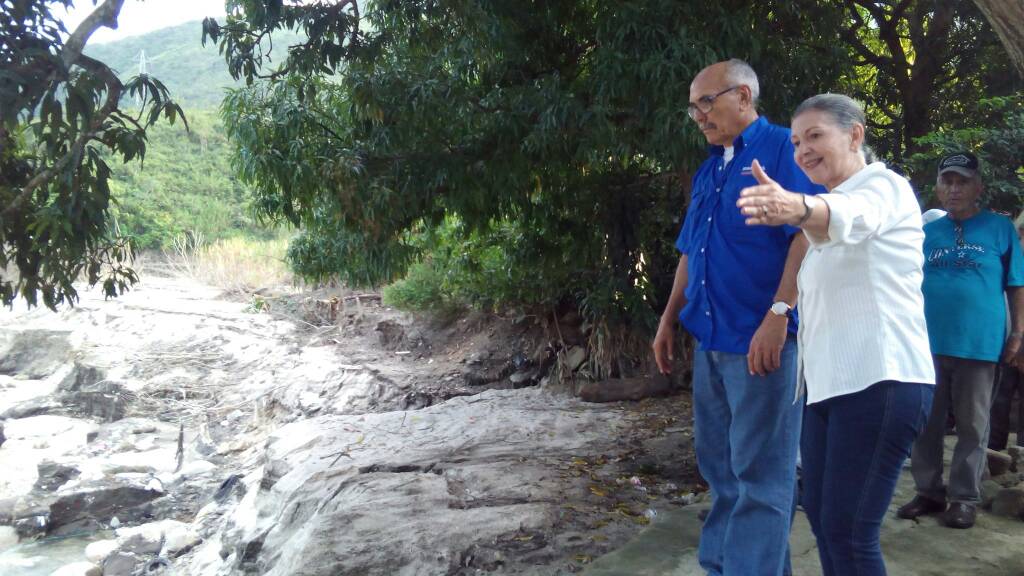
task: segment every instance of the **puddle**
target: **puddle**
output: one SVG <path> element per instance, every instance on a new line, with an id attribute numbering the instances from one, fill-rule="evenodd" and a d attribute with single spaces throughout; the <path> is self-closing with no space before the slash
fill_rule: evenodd
<path id="1" fill-rule="evenodd" d="M 48 576 L 54 571 L 67 564 L 86 561 L 85 548 L 92 542 L 113 537 L 113 532 L 103 532 L 87 536 L 57 537 L 25 541 L 8 548 L 0 550 L 0 576 Z"/>

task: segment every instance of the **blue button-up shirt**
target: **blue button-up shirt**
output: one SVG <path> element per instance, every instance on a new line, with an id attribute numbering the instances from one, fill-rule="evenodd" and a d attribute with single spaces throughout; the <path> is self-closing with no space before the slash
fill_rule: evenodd
<path id="1" fill-rule="evenodd" d="M 789 129 L 773 125 L 761 117 L 747 127 L 734 141 L 734 158 L 727 164 L 723 161 L 724 147 L 710 146 L 710 156 L 693 176 L 691 202 L 675 247 L 688 257 L 688 282 L 685 293 L 688 302 L 680 313 L 680 321 L 696 337 L 701 349 L 740 354 L 748 353 L 751 339 L 771 306 L 782 276 L 791 238 L 799 230 L 789 226 L 748 226 L 736 203 L 743 188 L 758 184 L 751 173 L 752 161 L 756 158 L 769 176 L 789 191 L 818 194 L 825 191 L 822 187 L 812 184 L 795 163 Z M 796 334 L 796 318 L 788 324 L 789 332 Z"/>

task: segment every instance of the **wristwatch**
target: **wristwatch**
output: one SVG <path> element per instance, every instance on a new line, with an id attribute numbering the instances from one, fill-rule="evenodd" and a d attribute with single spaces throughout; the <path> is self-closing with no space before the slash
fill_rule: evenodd
<path id="1" fill-rule="evenodd" d="M 772 304 L 769 311 L 778 316 L 791 317 L 792 307 L 785 302 L 781 301 L 777 301 Z"/>

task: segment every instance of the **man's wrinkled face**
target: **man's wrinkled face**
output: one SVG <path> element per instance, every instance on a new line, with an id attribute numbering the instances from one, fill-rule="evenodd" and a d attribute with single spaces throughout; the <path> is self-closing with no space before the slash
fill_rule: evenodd
<path id="1" fill-rule="evenodd" d="M 980 180 L 977 176 L 973 177 L 968 177 L 956 172 L 948 171 L 938 177 L 936 188 L 936 193 L 941 204 L 946 211 L 956 216 L 972 211 L 978 204 L 983 188 Z"/>
<path id="2" fill-rule="evenodd" d="M 714 145 L 731 146 L 733 141 L 744 129 L 743 115 L 744 105 L 743 100 L 748 89 L 744 86 L 729 86 L 724 75 L 724 67 L 712 66 L 699 73 L 690 86 L 689 103 L 695 110 L 693 118 L 709 143 Z M 708 108 L 710 103 L 710 111 L 706 112 L 700 110 Z"/>

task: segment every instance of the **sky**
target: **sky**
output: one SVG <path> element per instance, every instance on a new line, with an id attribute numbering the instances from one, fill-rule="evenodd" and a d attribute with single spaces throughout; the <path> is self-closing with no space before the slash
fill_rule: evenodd
<path id="1" fill-rule="evenodd" d="M 224 0 L 126 0 L 120 13 L 118 29 L 114 30 L 104 27 L 99 28 L 90 38 L 89 44 L 108 42 L 142 34 L 159 29 L 201 19 L 208 16 L 218 17 L 225 15 Z M 77 25 L 89 15 L 94 8 L 93 0 L 76 0 L 73 7 L 64 19 L 64 25 L 72 33 Z"/>

